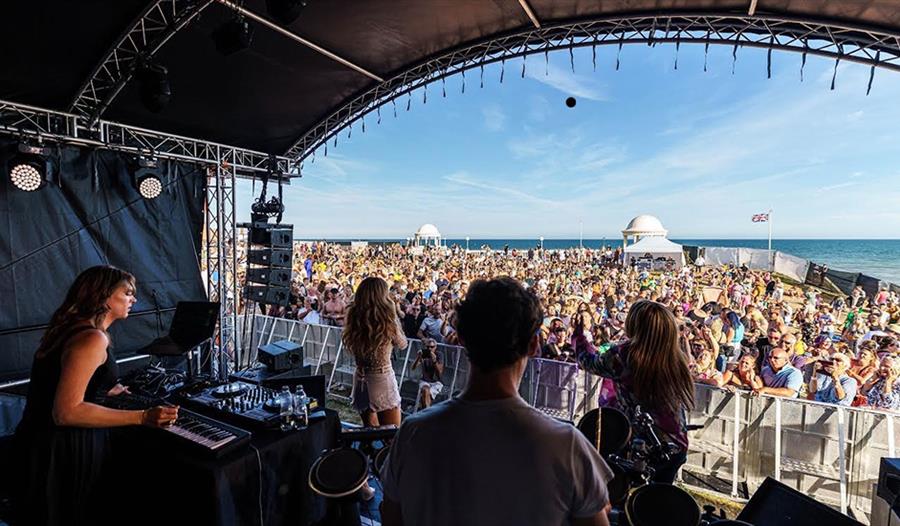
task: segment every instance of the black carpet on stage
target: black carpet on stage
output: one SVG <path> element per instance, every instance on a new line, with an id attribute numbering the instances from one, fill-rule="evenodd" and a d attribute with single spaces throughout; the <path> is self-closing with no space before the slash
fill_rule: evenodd
<path id="1" fill-rule="evenodd" d="M 43 327 L 9 335 L 16 329 L 46 324 L 63 299 L 69 286 L 80 271 L 94 265 L 111 263 L 136 275 L 138 302 L 129 319 L 116 323 L 111 330 L 114 351 L 118 359 L 130 355 L 156 337 L 158 324 L 150 291 L 155 290 L 160 309 L 172 308 L 179 300 L 202 300 L 206 297 L 199 267 L 206 178 L 206 168 L 191 163 L 158 161 L 164 192 L 154 200 L 143 199 L 132 184 L 133 156 L 116 152 L 73 147 L 52 147 L 49 166 L 53 181 L 33 193 L 20 191 L 11 184 L 8 174 L 8 161 L 16 152 L 16 142 L 0 138 L 0 311 L 0 381 L 27 378 Z M 162 334 L 166 333 L 172 312 L 161 315 Z"/>

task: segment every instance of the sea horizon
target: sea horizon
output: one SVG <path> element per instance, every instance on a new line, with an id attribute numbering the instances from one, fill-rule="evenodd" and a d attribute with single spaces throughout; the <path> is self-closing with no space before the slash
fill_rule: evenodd
<path id="1" fill-rule="evenodd" d="M 861 273 L 900 285 L 900 238 L 772 238 L 772 249 L 806 259 L 833 269 Z M 767 238 L 680 238 L 674 237 L 670 240 L 683 245 L 700 246 L 713 246 L 765 249 L 769 246 Z M 622 238 L 553 238 L 545 237 L 543 243 L 544 249 L 560 249 L 577 248 L 580 244 L 586 248 L 597 249 L 604 245 L 614 247 L 621 246 Z M 469 249 L 477 249 L 485 245 L 496 250 L 508 245 L 510 249 L 525 250 L 540 246 L 540 238 L 480 238 L 470 237 L 468 243 Z M 366 241 L 376 243 L 405 243 L 407 238 L 381 238 L 375 237 L 327 238 L 296 238 L 297 241 L 316 241 L 337 242 Z M 446 246 L 458 245 L 465 248 L 467 239 L 452 237 L 441 239 Z"/>

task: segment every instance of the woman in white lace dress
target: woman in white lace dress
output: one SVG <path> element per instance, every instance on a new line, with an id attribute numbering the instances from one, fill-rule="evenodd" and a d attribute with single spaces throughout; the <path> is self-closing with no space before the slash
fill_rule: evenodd
<path id="1" fill-rule="evenodd" d="M 360 413 L 364 425 L 371 426 L 394 424 L 399 425 L 401 420 L 400 396 L 395 374 L 391 362 L 391 352 L 395 346 L 402 349 L 407 346 L 407 341 L 401 328 L 395 305 L 385 281 L 377 277 L 369 277 L 362 281 L 355 293 L 354 300 L 347 313 L 342 337 L 344 345 L 354 356 L 356 364 L 352 397 L 354 406 Z"/>

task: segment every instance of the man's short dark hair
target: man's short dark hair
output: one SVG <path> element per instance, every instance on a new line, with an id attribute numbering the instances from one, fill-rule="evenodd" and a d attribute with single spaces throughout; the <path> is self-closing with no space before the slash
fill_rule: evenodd
<path id="1" fill-rule="evenodd" d="M 490 280 L 477 280 L 471 284 L 464 300 L 457 307 L 457 328 L 459 336 L 464 342 L 469 360 L 481 370 L 488 372 L 508 366 L 529 353 L 529 344 L 539 327 L 543 317 L 539 301 L 534 295 L 527 291 L 515 280 L 509 277 L 501 277 Z"/>

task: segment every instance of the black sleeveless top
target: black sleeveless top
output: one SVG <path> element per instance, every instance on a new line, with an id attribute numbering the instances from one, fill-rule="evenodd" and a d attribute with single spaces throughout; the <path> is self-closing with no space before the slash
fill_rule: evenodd
<path id="1" fill-rule="evenodd" d="M 25 410 L 17 432 L 39 433 L 49 431 L 56 427 L 53 421 L 52 413 L 57 387 L 60 379 L 62 366 L 62 356 L 65 345 L 77 334 L 93 327 L 87 326 L 77 326 L 64 333 L 47 353 L 42 357 L 35 356 L 32 368 Z M 96 369 L 89 382 L 84 397 L 85 402 L 96 402 L 98 397 L 104 394 L 116 384 L 118 376 L 118 365 L 107 349 L 107 360 Z"/>
<path id="2" fill-rule="evenodd" d="M 92 327 L 76 326 L 63 333 L 44 356 L 34 358 L 25 411 L 16 432 L 14 444 L 15 453 L 14 464 L 17 475 L 17 484 L 13 491 L 13 510 L 16 524 L 31 526 L 95 526 L 106 523 L 109 514 L 104 498 L 109 462 L 108 429 L 58 426 L 53 422 L 53 406 L 62 370 L 62 355 L 66 344 L 77 334 Z M 117 364 L 107 349 L 107 357 L 90 378 L 84 397 L 86 402 L 94 402 L 116 383 L 118 374 Z"/>

